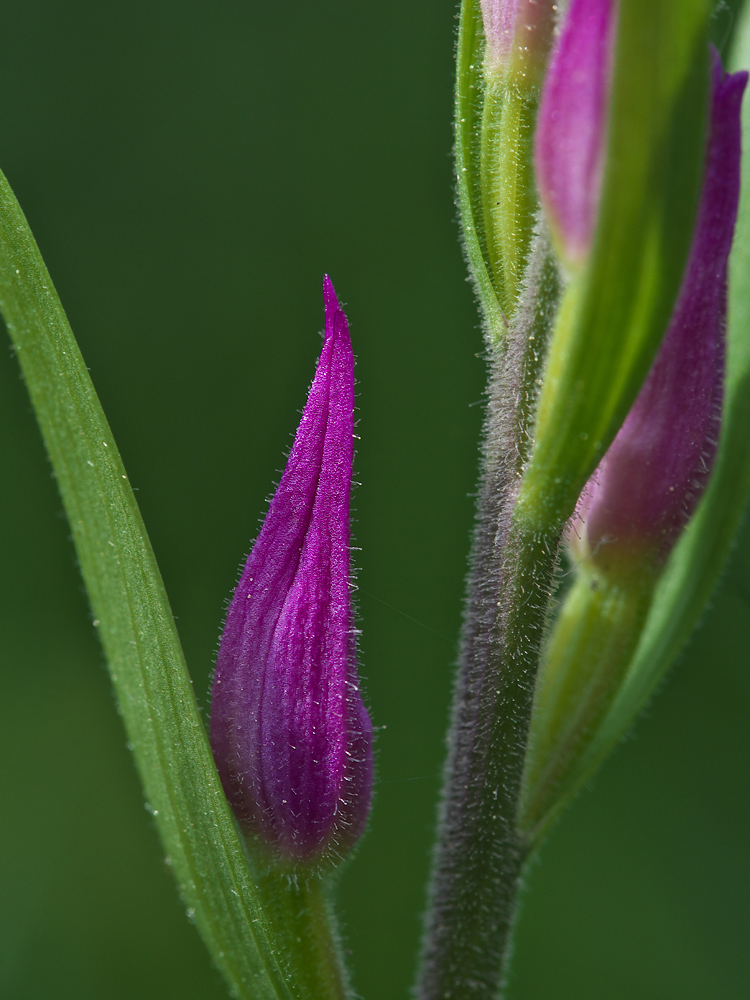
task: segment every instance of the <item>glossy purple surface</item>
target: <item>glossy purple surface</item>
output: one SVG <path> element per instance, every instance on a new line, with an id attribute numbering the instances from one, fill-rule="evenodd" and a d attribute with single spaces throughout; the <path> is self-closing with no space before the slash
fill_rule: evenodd
<path id="1" fill-rule="evenodd" d="M 347 322 L 328 277 L 324 278 L 325 337 L 315 376 L 285 470 L 229 606 L 214 678 L 210 726 L 211 745 L 225 791 L 243 829 L 264 841 L 278 857 L 309 861 L 348 848 L 363 832 L 369 809 L 372 781 L 372 727 L 358 688 L 350 577 L 350 495 L 353 455 L 354 363 Z"/>
<path id="2" fill-rule="evenodd" d="M 590 498 L 585 518 L 588 543 L 599 563 L 636 557 L 648 550 L 658 565 L 665 559 L 706 487 L 716 451 L 721 421 L 725 344 L 727 262 L 731 247 L 739 199 L 741 138 L 740 109 L 748 74 L 724 75 L 718 55 L 714 52 L 710 128 L 703 186 L 689 259 L 672 319 L 652 368 L 628 416 L 589 485 Z"/>

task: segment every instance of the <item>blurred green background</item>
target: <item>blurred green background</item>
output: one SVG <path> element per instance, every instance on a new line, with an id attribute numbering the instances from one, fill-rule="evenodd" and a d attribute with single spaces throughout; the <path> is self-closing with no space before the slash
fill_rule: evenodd
<path id="1" fill-rule="evenodd" d="M 454 0 L 275 5 L 230 1 L 133 0 L 126 5 L 30 0 L 5 6 L 0 74 L 0 161 L 29 218 L 87 360 L 138 495 L 170 595 L 199 697 L 204 707 L 224 607 L 288 448 L 320 344 L 322 273 L 330 273 L 348 309 L 358 361 L 360 434 L 356 512 L 364 679 L 378 735 L 378 790 L 370 831 L 340 883 L 341 912 L 357 990 L 368 1000 L 407 996 L 417 946 L 471 521 L 483 374 L 480 333 L 457 239 L 450 161 Z M 0 590 L 0 996 L 5 1000 L 219 1000 L 226 993 L 179 901 L 141 795 L 86 604 L 64 517 L 14 358 L 0 350 L 0 460 L 3 468 Z M 750 531 L 746 531 L 702 629 L 635 735 L 561 821 L 533 874 L 518 937 L 513 1000 L 739 1000 L 750 995 L 750 725 Z M 715 36 L 725 42 L 732 22 L 727 10 L 716 15 Z"/>

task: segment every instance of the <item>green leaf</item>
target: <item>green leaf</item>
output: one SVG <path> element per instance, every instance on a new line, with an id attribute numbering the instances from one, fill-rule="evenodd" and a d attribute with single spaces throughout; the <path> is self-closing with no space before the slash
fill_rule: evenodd
<path id="1" fill-rule="evenodd" d="M 156 562 L 119 454 L 62 307 L 23 214 L 4 177 L 0 173 L 0 306 L 21 365 L 60 490 L 120 707 L 148 801 L 189 914 L 236 997 L 252 1000 L 338 996 L 340 991 L 319 985 L 317 973 L 337 981 L 336 956 L 327 955 L 319 918 L 309 934 L 315 954 L 310 962 L 274 945 L 273 917 L 262 904 L 243 846 L 219 780 Z M 281 876 L 270 890 L 277 894 Z"/>
<path id="2" fill-rule="evenodd" d="M 666 329 L 681 280 L 691 236 L 702 174 L 708 90 L 707 23 L 712 4 L 705 0 L 621 0 L 619 11 L 603 194 L 592 255 L 583 275 L 572 279 L 552 343 L 539 404 L 535 449 L 519 502 L 529 517 L 542 525 L 569 517 L 583 486 L 616 433 L 637 394 Z"/>

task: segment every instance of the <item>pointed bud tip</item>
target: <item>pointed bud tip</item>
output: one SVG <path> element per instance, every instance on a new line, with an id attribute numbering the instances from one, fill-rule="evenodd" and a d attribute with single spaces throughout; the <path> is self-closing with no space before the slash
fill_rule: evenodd
<path id="1" fill-rule="evenodd" d="M 341 308 L 332 282 L 328 274 L 325 273 L 323 283 L 323 293 L 325 310 L 326 328 L 328 332 L 329 320 L 332 324 L 334 313 Z"/>
<path id="2" fill-rule="evenodd" d="M 258 537 L 249 556 L 229 608 L 214 677 L 210 726 L 211 744 L 224 789 L 243 829 L 278 861 L 289 865 L 331 863 L 356 842 L 366 825 L 372 787 L 372 727 L 358 687 L 350 576 L 349 509 L 353 454 L 354 374 L 347 324 L 329 278 L 325 277 L 326 335 L 316 373 L 288 461 Z"/>

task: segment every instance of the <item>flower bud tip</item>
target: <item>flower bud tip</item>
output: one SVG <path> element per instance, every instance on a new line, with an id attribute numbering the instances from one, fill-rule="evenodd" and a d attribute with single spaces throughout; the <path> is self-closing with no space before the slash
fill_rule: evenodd
<path id="1" fill-rule="evenodd" d="M 329 278 L 324 277 L 325 337 L 317 369 L 284 473 L 230 603 L 219 651 L 213 686 L 210 731 L 211 744 L 223 786 L 241 826 L 284 863 L 314 862 L 338 856 L 357 840 L 366 825 L 372 787 L 372 727 L 359 690 L 351 596 L 349 514 L 353 456 L 354 362 L 346 319 Z"/>

